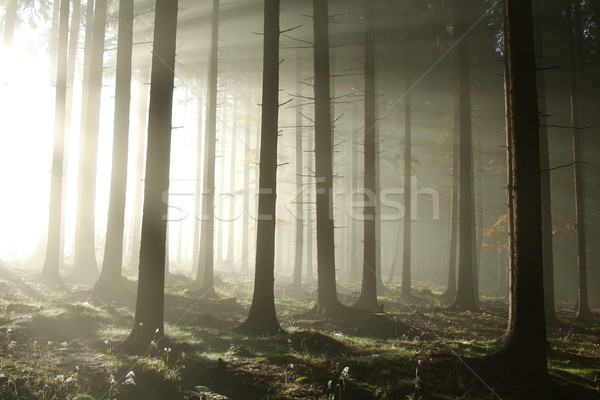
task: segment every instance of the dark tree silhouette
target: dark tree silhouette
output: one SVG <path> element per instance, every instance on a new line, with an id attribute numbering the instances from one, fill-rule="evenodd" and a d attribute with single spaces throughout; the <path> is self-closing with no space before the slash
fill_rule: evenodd
<path id="1" fill-rule="evenodd" d="M 585 204 L 583 174 L 581 134 L 578 129 L 580 121 L 578 77 L 580 67 L 579 58 L 583 33 L 582 28 L 582 20 L 581 3 L 573 0 L 566 0 L 566 6 L 569 52 L 569 77 L 570 90 L 572 137 L 574 172 L 575 200 L 575 207 L 577 242 L 578 285 L 577 306 L 577 318 L 581 320 L 589 320 L 592 316 L 588 302 L 588 290 L 585 221 Z"/>
<path id="2" fill-rule="evenodd" d="M 59 271 L 60 260 L 62 256 L 60 245 L 60 237 L 62 214 L 62 202 L 64 155 L 65 127 L 67 86 L 67 70 L 69 23 L 69 0 L 61 0 L 60 5 L 59 33 L 58 37 L 57 58 L 58 62 L 56 79 L 54 145 L 53 150 L 49 215 L 46 255 L 42 273 L 42 280 L 47 284 L 54 286 L 62 283 Z"/>
<path id="3" fill-rule="evenodd" d="M 128 154 L 129 126 L 131 99 L 131 86 L 132 64 L 134 9 L 133 0 L 119 0 L 119 20 L 116 77 L 115 102 L 113 134 L 113 144 L 111 182 L 106 241 L 102 270 L 99 278 L 94 287 L 94 294 L 105 299 L 112 299 L 121 298 L 124 292 L 121 279 L 123 258 L 123 247 L 125 216 Z"/>
<path id="4" fill-rule="evenodd" d="M 543 243 L 541 225 L 541 183 L 539 127 L 536 80 L 536 59 L 534 43 L 534 31 L 531 1 L 515 0 L 505 0 L 507 18 L 508 70 L 510 103 L 512 166 L 512 172 L 514 189 L 511 196 L 514 215 L 513 260 L 510 273 L 510 296 L 509 321 L 502 348 L 493 358 L 504 363 L 508 367 L 501 369 L 512 377 L 530 381 L 547 379 L 546 348 L 546 333 L 543 286 Z"/>
<path id="5" fill-rule="evenodd" d="M 244 177 L 243 212 L 242 252 L 242 257 L 241 268 L 242 272 L 248 272 L 249 268 L 249 242 L 248 233 L 250 229 L 250 223 L 249 219 L 250 213 L 250 164 L 249 159 L 251 152 L 250 144 L 251 142 L 251 129 L 252 125 L 251 116 L 251 107 L 250 103 L 251 99 L 249 95 L 248 100 L 248 104 L 246 105 L 245 132 L 244 143 L 246 144 L 245 148 L 244 171 Z"/>
<path id="6" fill-rule="evenodd" d="M 327 1 L 321 0 L 313 0 L 315 92 L 315 152 L 316 194 L 317 253 L 318 297 L 318 311 L 323 314 L 336 315 L 342 307 L 337 296 L 336 281 L 333 209 L 332 133 L 332 125 L 330 103 L 331 98 L 330 85 L 329 34 L 329 18 Z"/>
<path id="7" fill-rule="evenodd" d="M 376 267 L 377 263 L 376 244 L 377 239 L 376 230 L 376 198 L 378 194 L 376 184 L 376 103 L 376 94 L 375 25 L 374 5 L 373 0 L 366 0 L 365 21 L 365 105 L 364 161 L 365 165 L 364 189 L 365 193 L 364 212 L 364 251 L 361 293 L 354 307 L 377 312 L 378 307 L 377 298 L 377 286 Z"/>
<path id="8" fill-rule="evenodd" d="M 167 223 L 165 219 L 168 209 L 165 199 L 168 199 L 172 121 L 172 110 L 177 27 L 178 0 L 156 0 L 155 25 L 151 80 L 146 171 L 140 253 L 139 277 L 135 316 L 135 324 L 128 341 L 135 352 L 144 352 L 152 340 L 162 338 L 164 334 L 164 288 Z"/>
<path id="9" fill-rule="evenodd" d="M 476 274 L 476 261 L 474 257 L 475 238 L 473 234 L 474 221 L 473 171 L 472 136 L 471 103 L 470 92 L 471 88 L 469 58 L 469 43 L 467 38 L 463 37 L 467 31 L 469 20 L 468 16 L 469 8 L 468 1 L 453 1 L 454 23 L 455 40 L 461 40 L 457 47 L 458 59 L 458 89 L 460 144 L 459 149 L 459 224 L 458 273 L 457 292 L 452 307 L 463 310 L 478 310 L 475 287 L 477 283 Z"/>
<path id="10" fill-rule="evenodd" d="M 246 321 L 239 327 L 240 331 L 254 335 L 273 335 L 282 331 L 276 316 L 274 296 L 275 242 L 276 216 L 277 184 L 279 94 L 279 82 L 280 0 L 264 0 L 264 36 L 262 114 L 261 137 L 258 217 L 255 276 L 252 304 Z"/>
<path id="11" fill-rule="evenodd" d="M 95 284 L 99 274 L 97 265 L 95 247 L 95 216 L 97 169 L 98 141 L 100 118 L 105 32 L 106 24 L 106 10 L 107 6 L 105 0 L 95 0 L 94 5 L 94 10 L 92 40 L 90 57 L 89 84 L 87 102 L 82 105 L 86 108 L 84 124 L 81 137 L 81 148 L 79 167 L 79 188 L 77 204 L 77 214 L 74 256 L 74 269 L 67 279 L 78 283 Z"/>
<path id="12" fill-rule="evenodd" d="M 546 323 L 550 326 L 556 326 L 559 322 L 555 312 L 554 277 L 553 232 L 551 202 L 551 176 L 549 156 L 547 104 L 545 72 L 543 72 L 545 67 L 544 48 L 542 33 L 542 8 L 539 0 L 533 0 L 533 4 L 535 27 L 534 36 L 537 59 L 537 67 L 541 71 L 538 75 L 537 86 L 539 99 L 538 104 L 540 115 L 540 155 L 542 202 L 543 258 L 544 256 L 544 288 Z"/>
<path id="13" fill-rule="evenodd" d="M 214 214 L 215 178 L 216 127 L 217 120 L 218 68 L 219 0 L 213 0 L 212 19 L 211 47 L 208 83 L 207 118 L 205 135 L 206 139 L 204 157 L 204 184 L 202 210 L 202 221 L 200 237 L 200 247 L 197 276 L 194 285 L 200 288 L 201 293 L 210 297 L 216 296 L 214 288 L 214 228 L 215 218 Z"/>

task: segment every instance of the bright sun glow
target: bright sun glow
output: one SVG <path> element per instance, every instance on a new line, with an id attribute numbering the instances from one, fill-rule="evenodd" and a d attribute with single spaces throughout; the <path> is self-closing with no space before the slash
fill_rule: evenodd
<path id="1" fill-rule="evenodd" d="M 53 89 L 49 78 L 48 55 L 43 51 L 36 51 L 18 46 L 11 49 L 3 49 L 0 55 L 0 109 L 4 110 L 0 124 L 2 131 L 0 138 L 0 183 L 3 192 L 0 219 L 2 223 L 0 230 L 0 259 L 5 260 L 24 258 L 32 254 L 36 245 L 35 237 L 46 223 L 47 194 L 49 189 L 49 173 L 52 139 L 48 132 L 53 132 Z"/>

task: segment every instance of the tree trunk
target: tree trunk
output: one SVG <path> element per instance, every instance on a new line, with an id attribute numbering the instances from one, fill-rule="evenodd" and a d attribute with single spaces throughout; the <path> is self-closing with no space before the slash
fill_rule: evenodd
<path id="1" fill-rule="evenodd" d="M 280 0 L 264 0 L 264 46 L 261 145 L 260 156 L 259 203 L 255 276 L 253 298 L 248 317 L 244 323 L 239 329 L 244 332 L 255 335 L 274 335 L 280 332 L 281 328 L 277 320 L 274 299 L 274 271 L 277 189 L 278 129 L 279 94 L 279 45 L 280 29 L 279 25 L 280 11 Z"/>
<path id="2" fill-rule="evenodd" d="M 146 144 L 148 112 L 148 99 L 149 93 L 147 81 L 148 71 L 144 70 L 139 78 L 140 84 L 138 89 L 140 94 L 138 110 L 137 109 L 138 121 L 137 145 L 134 181 L 134 192 L 132 200 L 133 208 L 132 206 L 133 213 L 130 236 L 131 240 L 128 268 L 131 271 L 136 271 L 139 267 L 139 263 L 141 231 L 143 200 L 144 184 Z"/>
<path id="3" fill-rule="evenodd" d="M 547 114 L 546 79 L 543 71 L 545 64 L 542 33 L 542 8 L 539 0 L 533 0 L 534 20 L 535 21 L 534 36 L 537 59 L 537 67 L 540 71 L 537 78 L 538 96 L 538 104 L 540 115 L 540 157 L 542 201 L 542 218 L 544 273 L 544 290 L 546 323 L 550 326 L 554 326 L 558 324 L 558 320 L 555 312 L 553 238 L 552 210 L 551 209 L 551 177 L 549 157 L 549 144 L 547 123 L 548 119 Z"/>
<path id="4" fill-rule="evenodd" d="M 406 47 L 405 86 L 406 94 L 404 99 L 405 103 L 405 131 L 404 154 L 404 210 L 405 210 L 403 222 L 403 246 L 401 296 L 408 301 L 412 300 L 411 277 L 412 259 L 411 261 L 412 239 L 411 231 L 412 213 L 412 201 L 413 197 L 412 188 L 412 95 L 410 91 L 411 81 L 411 52 L 410 43 L 411 37 L 407 34 Z"/>
<path id="5" fill-rule="evenodd" d="M 295 200 L 296 204 L 295 229 L 295 248 L 294 269 L 292 286 L 292 290 L 298 292 L 302 292 L 302 273 L 303 261 L 304 239 L 304 204 L 305 200 L 303 183 L 303 135 L 302 112 L 302 99 L 297 97 L 296 102 L 297 111 L 296 112 L 295 161 L 296 185 L 296 196 Z M 302 80 L 300 61 L 296 59 L 296 88 L 298 96 L 302 96 L 301 78 Z"/>
<path id="6" fill-rule="evenodd" d="M 318 308 L 321 313 L 335 315 L 341 306 L 337 296 L 336 282 L 335 259 L 334 225 L 332 153 L 332 125 L 330 104 L 331 100 L 330 87 L 329 32 L 329 25 L 328 5 L 326 0 L 313 0 L 314 41 L 315 97 L 315 136 L 316 208 L 317 242 Z"/>
<path id="7" fill-rule="evenodd" d="M 59 28 L 60 10 L 60 1 L 52 1 L 52 26 L 50 30 L 50 41 L 48 50 L 50 67 L 49 70 L 49 80 L 52 81 L 56 78 L 57 68 L 58 35 Z M 7 7 L 7 12 L 5 17 L 5 21 L 9 15 Z M 18 0 L 15 0 L 14 3 L 16 4 Z M 5 24 L 5 30 L 7 27 Z"/>
<path id="8" fill-rule="evenodd" d="M 129 132 L 129 125 L 131 101 L 131 87 L 132 65 L 134 10 L 133 0 L 120 0 L 118 18 L 119 22 L 118 33 L 115 100 L 111 181 L 106 240 L 105 250 L 101 274 L 94 288 L 96 294 L 107 299 L 113 299 L 120 294 L 123 257 L 123 246 L 125 218 Z"/>
<path id="9" fill-rule="evenodd" d="M 219 137 L 217 141 L 220 146 L 219 155 L 220 165 L 218 179 L 215 181 L 219 184 L 217 200 L 218 217 L 216 222 L 217 226 L 215 231 L 217 236 L 216 255 L 216 265 L 223 269 L 223 264 L 224 260 L 223 255 L 223 247 L 225 232 L 224 212 L 225 206 L 224 201 L 225 187 L 225 174 L 226 160 L 225 155 L 228 148 L 228 143 L 226 142 L 226 138 L 228 130 L 227 126 L 228 116 L 228 101 L 227 94 L 225 94 L 221 111 L 221 128 L 219 133 Z"/>
<path id="10" fill-rule="evenodd" d="M 376 130 L 375 83 L 376 79 L 375 72 L 375 21 L 373 0 L 366 0 L 365 25 L 365 120 L 364 153 L 365 171 L 364 194 L 365 198 L 364 207 L 364 251 L 362 283 L 360 296 L 354 307 L 377 312 L 378 307 L 377 298 L 377 290 L 376 267 L 377 260 L 376 249 L 376 198 L 377 194 L 376 181 Z"/>
<path id="11" fill-rule="evenodd" d="M 57 55 L 58 62 L 56 80 L 55 111 L 55 125 L 51 180 L 51 185 L 48 230 L 45 262 L 42 271 L 42 278 L 44 282 L 52 286 L 61 284 L 59 269 L 61 255 L 60 242 L 60 235 L 62 215 L 62 195 L 64 156 L 65 127 L 67 83 L 67 70 L 69 19 L 69 0 L 60 0 L 60 16 Z"/>
<path id="12" fill-rule="evenodd" d="M 250 142 L 251 142 L 251 101 L 249 96 L 246 108 L 245 135 L 244 143 L 246 144 L 245 149 L 244 165 L 243 206 L 243 218 L 242 241 L 242 249 L 241 272 L 249 272 L 249 242 L 248 233 L 250 230 L 249 216 L 250 218 L 250 170 L 251 166 L 249 160 L 251 152 Z"/>
<path id="13" fill-rule="evenodd" d="M 477 301 L 475 292 L 476 278 L 476 263 L 474 259 L 474 248 L 475 244 L 474 225 L 473 167 L 471 106 L 470 92 L 471 88 L 469 60 L 469 40 L 465 38 L 458 46 L 458 70 L 459 114 L 460 145 L 459 150 L 459 241 L 458 256 L 459 260 L 458 271 L 457 292 L 452 307 L 464 310 L 478 310 Z M 463 37 L 469 27 L 468 6 L 466 2 L 455 1 L 453 8 L 454 14 L 455 36 L 457 40 Z"/>
<path id="14" fill-rule="evenodd" d="M 446 290 L 442 296 L 446 299 L 452 300 L 456 297 L 457 285 L 457 269 L 458 225 L 458 213 L 459 183 L 459 138 L 460 134 L 458 122 L 458 103 L 456 100 L 454 114 L 454 123 L 452 147 L 452 186 L 451 209 L 451 217 L 449 253 L 448 276 L 447 286 Z"/>
<path id="15" fill-rule="evenodd" d="M 150 96 L 147 157 L 140 256 L 139 278 L 134 327 L 128 340 L 135 351 L 141 353 L 146 351 L 151 341 L 159 342 L 164 335 L 164 303 L 165 257 L 167 233 L 167 222 L 164 217 L 168 214 L 168 206 L 164 200 L 168 198 L 169 185 L 172 113 L 177 26 L 178 0 L 156 0 L 155 24 Z"/>
<path id="16" fill-rule="evenodd" d="M 204 198 L 202 204 L 202 220 L 200 238 L 200 251 L 198 265 L 198 272 L 196 277 L 195 286 L 201 286 L 201 293 L 211 297 L 216 295 L 214 289 L 214 245 L 215 167 L 216 136 L 218 80 L 218 50 L 219 18 L 219 0 L 213 0 L 211 46 L 209 74 L 208 79 L 207 113 L 206 122 L 204 164 L 204 188 L 203 192 Z"/>
<path id="17" fill-rule="evenodd" d="M 230 179 L 230 186 L 228 195 L 229 203 L 228 232 L 227 261 L 230 265 L 232 271 L 235 264 L 235 235 L 236 221 L 234 217 L 235 211 L 236 198 L 237 198 L 235 189 L 237 168 L 236 169 L 237 161 L 237 130 L 238 108 L 238 103 L 236 99 L 234 99 L 233 118 L 233 124 L 231 138 L 231 146 Z"/>
<path id="18" fill-rule="evenodd" d="M 510 274 L 510 300 L 508 328 L 504 338 L 505 342 L 499 354 L 509 364 L 506 370 L 513 376 L 524 380 L 547 379 L 546 348 L 546 334 L 543 283 L 543 241 L 542 236 L 540 150 L 536 79 L 536 65 L 531 1 L 515 0 L 506 0 L 508 55 L 508 69 L 506 73 L 509 78 L 510 110 L 512 133 L 510 137 L 513 156 L 512 163 L 512 172 L 514 188 L 511 198 L 514 216 L 514 251 Z"/>
<path id="19" fill-rule="evenodd" d="M 569 0 L 567 7 L 567 18 L 569 53 L 570 94 L 571 110 L 572 138 L 574 170 L 575 202 L 576 206 L 575 213 L 576 221 L 577 243 L 578 284 L 577 307 L 577 318 L 581 320 L 588 320 L 592 317 L 588 302 L 587 267 L 586 250 L 585 215 L 585 204 L 582 159 L 581 133 L 577 129 L 580 123 L 579 112 L 579 97 L 577 80 L 579 73 L 579 55 L 581 46 L 582 22 L 581 4 L 576 1 Z"/>
<path id="20" fill-rule="evenodd" d="M 198 267 L 200 252 L 200 228 L 202 221 L 202 166 L 203 156 L 202 151 L 205 147 L 202 145 L 203 137 L 202 131 L 203 117 L 203 109 L 204 105 L 201 96 L 198 99 L 198 123 L 196 149 L 196 179 L 195 202 L 194 237 L 193 235 L 192 274 L 195 277 L 198 273 Z"/>
<path id="21" fill-rule="evenodd" d="M 89 95 L 87 99 L 86 110 L 85 128 L 82 132 L 82 150 L 80 164 L 80 175 L 79 179 L 80 191 L 78 197 L 77 207 L 76 240 L 74 252 L 74 270 L 69 277 L 70 281 L 78 283 L 94 284 L 99 275 L 96 258 L 95 245 L 95 217 L 97 170 L 98 142 L 102 86 L 104 45 L 106 21 L 106 3 L 102 0 L 96 0 L 93 21 L 92 45 L 90 58 Z"/>

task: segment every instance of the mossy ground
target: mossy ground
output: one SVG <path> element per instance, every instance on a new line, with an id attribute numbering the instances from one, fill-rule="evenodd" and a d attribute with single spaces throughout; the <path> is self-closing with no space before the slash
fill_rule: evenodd
<path id="1" fill-rule="evenodd" d="M 560 305 L 559 315 L 565 326 L 548 331 L 553 350 L 549 357 L 551 398 L 545 388 L 540 388 L 539 396 L 515 392 L 500 379 L 481 379 L 460 360 L 492 354 L 505 327 L 507 308 L 505 301 L 482 292 L 482 311 L 478 313 L 459 313 L 444 311 L 445 304 L 436 294 L 441 288 L 416 287 L 417 304 L 405 304 L 398 295 L 400 289 L 392 285 L 381 300 L 391 320 L 408 324 L 412 329 L 395 331 L 393 322 L 375 339 L 351 324 L 324 320 L 305 315 L 315 301 L 309 296 L 298 300 L 286 296 L 287 286 L 277 285 L 278 313 L 282 325 L 289 334 L 271 338 L 249 338 L 233 332 L 243 320 L 250 300 L 251 276 L 222 277 L 217 288 L 222 300 L 203 299 L 186 290 L 189 279 L 175 275 L 168 281 L 165 320 L 169 344 L 152 349 L 144 356 L 129 356 L 118 351 L 118 345 L 129 335 L 133 322 L 133 308 L 92 300 L 89 288 L 50 289 L 38 284 L 33 272 L 0 270 L 0 399 L 218 399 L 419 399 L 582 399 L 600 399 L 600 326 L 598 322 L 585 325 L 576 323 L 571 304 Z M 345 288 L 342 301 L 349 304 L 357 297 L 358 286 L 342 284 Z M 314 287 L 305 285 L 309 293 Z M 494 372 L 501 378 L 503 371 Z"/>

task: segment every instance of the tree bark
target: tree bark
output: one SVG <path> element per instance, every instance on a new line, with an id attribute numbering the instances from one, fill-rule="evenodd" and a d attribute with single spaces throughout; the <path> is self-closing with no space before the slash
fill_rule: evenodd
<path id="1" fill-rule="evenodd" d="M 315 137 L 316 201 L 317 248 L 318 302 L 319 313 L 336 315 L 341 306 L 337 296 L 336 282 L 335 259 L 334 225 L 332 153 L 332 125 L 330 104 L 331 100 L 330 83 L 329 38 L 329 25 L 328 5 L 326 0 L 313 0 L 315 91 Z"/>
<path id="2" fill-rule="evenodd" d="M 456 297 L 457 287 L 457 264 L 458 230 L 458 213 L 459 183 L 459 138 L 460 134 L 458 122 L 458 102 L 455 101 L 453 136 L 452 145 L 452 186 L 451 207 L 450 242 L 449 246 L 448 277 L 446 292 L 442 295 L 445 299 L 452 300 Z"/>
<path id="3" fill-rule="evenodd" d="M 512 174 L 514 187 L 511 198 L 514 216 L 513 258 L 510 273 L 509 321 L 503 344 L 499 354 L 509 364 L 507 370 L 512 376 L 528 381 L 547 378 L 546 349 L 546 333 L 543 286 L 543 241 L 542 237 L 540 149 L 536 78 L 536 60 L 535 55 L 532 8 L 531 1 L 515 0 L 506 0 L 508 56 L 508 70 L 505 74 L 509 77 L 510 113 L 512 133 L 510 137 L 512 155 Z"/>
<path id="4" fill-rule="evenodd" d="M 245 149 L 244 165 L 243 172 L 244 170 L 243 211 L 242 247 L 242 255 L 241 268 L 242 272 L 249 272 L 249 239 L 248 234 L 250 230 L 250 225 L 249 221 L 250 213 L 250 169 L 251 167 L 250 162 L 251 146 L 250 148 L 251 138 L 251 101 L 249 96 L 246 108 L 245 135 L 244 143 L 246 144 Z"/>
<path id="5" fill-rule="evenodd" d="M 467 38 L 463 38 L 462 42 L 458 46 L 458 69 L 459 117 L 460 140 L 459 155 L 459 244 L 458 253 L 459 261 L 458 270 L 457 293 L 452 306 L 454 308 L 473 311 L 478 309 L 475 287 L 477 283 L 476 274 L 476 262 L 474 258 L 475 239 L 474 232 L 474 216 L 473 175 L 471 103 L 470 94 L 471 88 L 469 59 L 469 44 Z M 456 39 L 460 40 L 467 31 L 469 25 L 468 10 L 468 4 L 463 1 L 455 1 L 453 6 L 455 31 Z"/>
<path id="6" fill-rule="evenodd" d="M 214 240 L 215 176 L 216 127 L 217 120 L 218 68 L 219 0 L 213 0 L 211 46 L 209 74 L 208 79 L 207 113 L 206 122 L 204 164 L 204 188 L 203 192 L 204 198 L 202 204 L 202 219 L 200 239 L 200 251 L 198 265 L 198 272 L 196 278 L 195 285 L 200 287 L 201 293 L 210 296 L 215 296 L 214 285 Z"/>
<path id="7" fill-rule="evenodd" d="M 412 262 L 411 258 L 412 242 L 411 228 L 412 216 L 412 201 L 413 197 L 412 188 L 412 95 L 410 91 L 411 81 L 411 38 L 408 34 L 406 39 L 405 70 L 405 88 L 406 92 L 405 99 L 405 131 L 404 154 L 404 210 L 405 210 L 403 222 L 403 244 L 401 296 L 408 301 L 412 300 L 411 277 Z"/>
<path id="8" fill-rule="evenodd" d="M 547 114 L 546 80 L 543 70 L 545 66 L 545 61 L 543 48 L 544 44 L 542 34 L 542 8 L 539 0 L 533 0 L 534 24 L 534 37 L 537 59 L 537 67 L 540 71 L 537 76 L 538 98 L 538 104 L 540 116 L 540 156 L 542 203 L 543 254 L 544 264 L 544 289 L 546 324 L 556 326 L 559 322 L 555 312 L 554 277 L 553 236 L 552 211 L 551 208 L 552 203 L 551 196 L 551 177 L 549 157 L 549 144 L 547 123 L 548 119 Z"/>
<path id="9" fill-rule="evenodd" d="M 136 352 L 145 352 L 152 341 L 158 342 L 164 335 L 164 290 L 166 250 L 168 205 L 164 199 L 168 199 L 172 121 L 172 112 L 177 26 L 178 0 L 156 0 L 155 24 L 150 96 L 147 157 L 140 255 L 139 277 L 135 316 L 135 324 L 128 341 Z"/>
<path id="10" fill-rule="evenodd" d="M 69 0 L 60 0 L 60 16 L 57 55 L 58 62 L 56 80 L 55 109 L 55 125 L 51 180 L 49 215 L 46 255 L 42 272 L 42 280 L 53 287 L 62 283 L 59 271 L 60 259 L 62 257 L 60 245 L 60 235 L 62 215 L 62 197 L 64 154 L 65 128 L 67 85 L 68 34 L 69 30 Z"/>
<path id="11" fill-rule="evenodd" d="M 123 257 L 123 244 L 124 236 L 129 140 L 129 126 L 131 102 L 131 90 L 134 6 L 133 0 L 120 0 L 118 18 L 119 22 L 116 75 L 115 103 L 114 118 L 111 181 L 107 228 L 105 251 L 101 274 L 93 289 L 96 294 L 107 299 L 113 299 L 121 294 L 123 288 L 121 284 Z"/>
<path id="12" fill-rule="evenodd" d="M 80 164 L 79 190 L 77 205 L 76 239 L 74 253 L 74 270 L 68 278 L 71 282 L 94 284 L 99 275 L 96 258 L 95 245 L 95 217 L 98 145 L 102 84 L 104 47 L 106 20 L 106 2 L 102 0 L 96 0 L 94 7 L 92 42 L 90 58 L 89 93 L 87 100 L 85 117 L 85 126 L 82 132 L 82 150 Z"/>
<path id="13" fill-rule="evenodd" d="M 133 208 L 132 206 L 133 213 L 130 236 L 131 240 L 128 266 L 128 270 L 135 271 L 139 268 L 139 260 L 141 231 L 144 184 L 146 145 L 147 139 L 148 101 L 149 93 L 147 81 L 148 72 L 144 67 L 143 71 L 138 78 L 140 82 L 139 89 L 140 96 L 137 114 L 138 120 L 137 145 L 135 168 L 134 192 L 132 200 Z"/>
<path id="14" fill-rule="evenodd" d="M 577 318 L 581 320 L 590 320 L 591 312 L 589 308 L 588 299 L 587 260 L 586 253 L 585 210 L 584 184 L 583 179 L 581 132 L 577 130 L 580 122 L 579 111 L 579 94 L 577 81 L 580 67 L 579 58 L 581 45 L 582 21 L 581 5 L 578 1 L 567 0 L 567 21 L 569 52 L 569 74 L 571 114 L 573 158 L 574 164 L 575 209 L 577 244 L 578 285 L 577 302 Z"/>
<path id="15" fill-rule="evenodd" d="M 302 273 L 303 261 L 304 239 L 304 185 L 302 173 L 303 173 L 303 135 L 302 112 L 302 99 L 299 97 L 295 100 L 297 109 L 296 116 L 295 149 L 296 196 L 295 241 L 295 248 L 294 269 L 292 286 L 292 290 L 298 292 L 302 292 Z M 296 59 L 296 88 L 298 96 L 302 96 L 301 79 L 302 79 L 300 61 Z"/>
<path id="16" fill-rule="evenodd" d="M 259 194 L 256 262 L 253 298 L 248 317 L 244 323 L 239 329 L 246 333 L 254 335 L 274 335 L 280 332 L 281 328 L 277 320 L 274 299 L 274 271 L 277 189 L 278 129 L 279 97 L 279 76 L 280 0 L 264 0 L 264 34 L 262 116 L 260 162 Z"/>
<path id="17" fill-rule="evenodd" d="M 364 205 L 364 251 L 362 281 L 360 297 L 354 305 L 354 307 L 377 312 L 378 307 L 377 298 L 377 290 L 376 267 L 377 263 L 376 246 L 376 198 L 377 194 L 376 181 L 376 126 L 375 85 L 376 81 L 375 70 L 375 20 L 373 0 L 366 0 L 365 21 L 365 106 L 364 160 L 365 170 L 364 194 L 365 198 Z"/>

